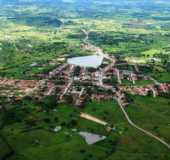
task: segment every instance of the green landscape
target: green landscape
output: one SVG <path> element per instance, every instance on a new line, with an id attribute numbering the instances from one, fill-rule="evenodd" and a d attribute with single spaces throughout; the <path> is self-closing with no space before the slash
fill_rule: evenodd
<path id="1" fill-rule="evenodd" d="M 166 0 L 139 0 L 70 0 L 0 0 L 0 160 L 125 160 L 170 160 L 170 155 L 170 2 Z M 93 144 L 86 139 L 88 134 L 93 137 Z M 97 136 L 103 140 L 94 141 L 93 136 Z M 98 59 L 102 62 L 97 65 Z"/>

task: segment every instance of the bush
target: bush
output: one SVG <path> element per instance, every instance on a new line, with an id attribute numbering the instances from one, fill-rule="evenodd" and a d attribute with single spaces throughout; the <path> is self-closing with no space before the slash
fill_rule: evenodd
<path id="1" fill-rule="evenodd" d="M 42 98 L 40 104 L 41 102 L 41 106 L 44 107 L 42 108 L 46 110 L 53 109 L 56 107 L 57 103 L 57 101 L 56 96 L 46 96 Z"/>

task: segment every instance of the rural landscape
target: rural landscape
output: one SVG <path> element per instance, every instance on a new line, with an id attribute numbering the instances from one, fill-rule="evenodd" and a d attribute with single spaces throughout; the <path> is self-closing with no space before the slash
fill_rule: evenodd
<path id="1" fill-rule="evenodd" d="M 170 160 L 170 155 L 170 2 L 166 0 L 55 0 L 0 0 L 0 160 L 126 160 Z"/>

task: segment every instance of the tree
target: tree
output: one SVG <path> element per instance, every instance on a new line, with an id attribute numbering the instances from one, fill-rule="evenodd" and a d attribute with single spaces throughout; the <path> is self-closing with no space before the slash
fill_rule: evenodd
<path id="1" fill-rule="evenodd" d="M 72 95 L 65 95 L 65 100 L 68 104 L 72 104 L 73 103 L 73 99 Z"/>
<path id="2" fill-rule="evenodd" d="M 57 104 L 57 100 L 56 96 L 46 96 L 42 98 L 40 104 L 41 102 L 41 106 L 43 107 L 43 109 L 47 110 L 55 108 Z"/>
<path id="3" fill-rule="evenodd" d="M 0 111 L 1 115 L 0 116 L 1 116 L 0 131 L 0 138 L 3 142 L 5 145 L 6 143 L 6 145 L 9 150 L 9 151 L 5 156 L 4 154 L 4 158 L 1 159 L 4 159 L 14 154 L 14 150 L 13 148 L 9 143 L 5 136 L 4 136 L 2 131 L 5 125 L 6 119 L 8 115 L 8 112 L 6 108 L 7 101 L 6 100 L 1 98 L 0 101 L 1 99 L 0 104 Z"/>
<path id="4" fill-rule="evenodd" d="M 167 71 L 170 71 L 170 62 L 168 62 L 167 61 L 166 66 Z"/>
<path id="5" fill-rule="evenodd" d="M 73 76 L 79 76 L 81 71 L 81 67 L 77 66 L 76 66 L 74 70 Z"/>

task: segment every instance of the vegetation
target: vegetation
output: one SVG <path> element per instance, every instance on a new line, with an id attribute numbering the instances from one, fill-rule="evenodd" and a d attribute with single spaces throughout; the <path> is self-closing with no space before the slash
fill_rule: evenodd
<path id="1" fill-rule="evenodd" d="M 169 151 L 157 142 L 140 133 L 128 125 L 125 120 L 117 104 L 110 101 L 88 103 L 83 110 L 70 106 L 61 105 L 57 106 L 55 110 L 51 109 L 47 112 L 40 112 L 41 107 L 33 101 L 25 101 L 20 104 L 18 109 L 18 104 L 13 104 L 14 108 L 8 110 L 9 118 L 3 131 L 3 133 L 14 148 L 16 152 L 10 159 L 24 159 L 32 160 L 41 158 L 45 160 L 46 158 L 53 160 L 56 154 L 59 155 L 61 160 L 70 159 L 92 159 L 91 156 L 95 159 L 110 159 L 114 158 L 118 159 L 128 157 L 128 159 L 151 159 L 156 157 L 158 159 L 169 159 Z M 155 133 L 165 138 L 170 142 L 168 122 L 169 124 L 169 115 L 170 111 L 168 106 L 170 102 L 165 98 L 158 98 L 157 100 L 159 102 L 157 106 L 153 105 L 157 101 L 152 98 L 133 97 L 133 104 L 128 108 L 131 118 L 143 127 L 151 130 Z M 107 139 L 92 146 L 88 146 L 80 136 L 75 132 L 71 130 L 76 128 L 79 131 L 87 131 L 102 134 L 107 136 Z M 82 111 L 88 113 L 104 120 L 115 126 L 116 130 L 108 134 L 103 126 L 81 119 L 78 114 Z M 62 130 L 57 133 L 53 132 L 53 129 L 58 125 L 62 126 Z M 160 108 L 159 103 L 162 107 Z"/>

